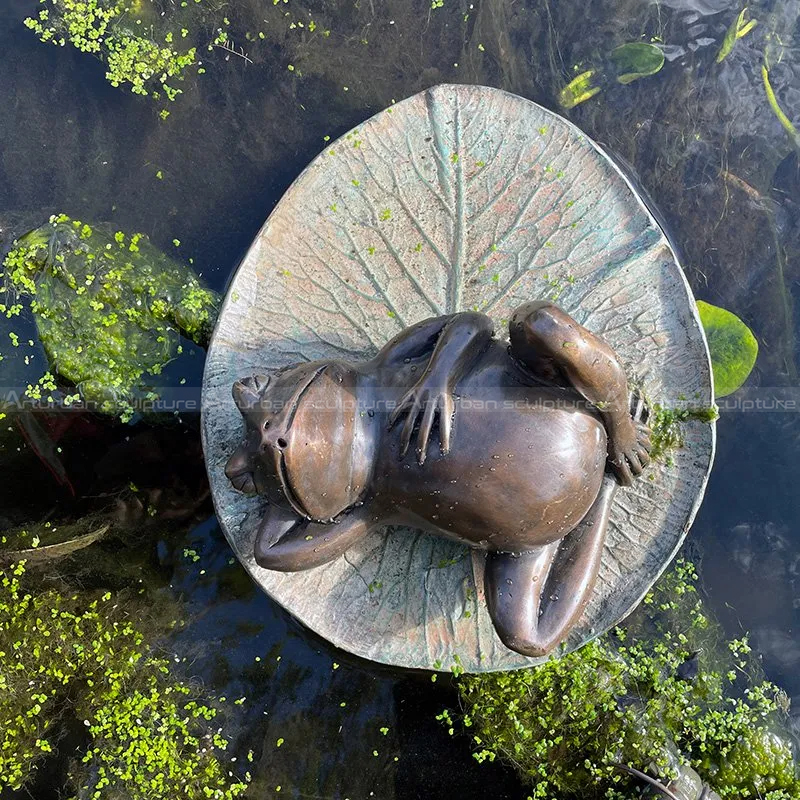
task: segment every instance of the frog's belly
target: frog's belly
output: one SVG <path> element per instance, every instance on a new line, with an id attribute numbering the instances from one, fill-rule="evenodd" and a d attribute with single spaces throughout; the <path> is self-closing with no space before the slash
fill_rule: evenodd
<path id="1" fill-rule="evenodd" d="M 461 404 L 454 421 L 452 450 L 444 457 L 438 453 L 438 433 L 434 432 L 425 465 L 419 466 L 410 452 L 400 463 L 396 462 L 390 480 L 397 505 L 409 522 L 481 548 L 505 551 L 522 551 L 562 538 L 584 517 L 599 493 L 607 456 L 606 431 L 599 417 L 581 409 L 558 407 L 558 403 L 538 405 L 534 402 L 515 407 L 472 407 Z"/>

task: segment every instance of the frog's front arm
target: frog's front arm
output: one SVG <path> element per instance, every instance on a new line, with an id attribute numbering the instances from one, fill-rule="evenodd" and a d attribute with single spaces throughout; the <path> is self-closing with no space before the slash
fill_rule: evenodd
<path id="1" fill-rule="evenodd" d="M 390 427 L 394 425 L 402 415 L 407 414 L 401 437 L 401 458 L 407 453 L 416 423 L 420 422 L 417 442 L 418 462 L 424 464 L 429 439 L 437 414 L 439 418 L 440 448 L 443 455 L 450 449 L 452 422 L 455 411 L 453 391 L 475 357 L 481 353 L 491 341 L 494 329 L 490 317 L 477 312 L 462 312 L 445 317 L 429 320 L 405 332 L 413 342 L 425 337 L 429 343 L 435 343 L 426 368 L 415 385 L 402 398 L 390 417 Z M 394 347 L 406 353 L 405 337 L 402 333 Z M 438 334 L 430 335 L 439 326 Z"/>
<path id="2" fill-rule="evenodd" d="M 443 330 L 452 318 L 452 314 L 429 318 L 404 329 L 383 346 L 374 360 L 378 368 L 385 367 L 400 366 L 409 359 L 414 359 L 432 352 Z"/>
<path id="3" fill-rule="evenodd" d="M 291 509 L 269 504 L 265 510 L 257 532 L 254 548 L 254 559 L 261 568 L 285 572 L 301 571 L 322 565 L 338 557 L 380 524 L 380 520 L 371 514 L 366 505 L 344 512 L 336 521 L 329 523 L 319 523 L 300 516 Z"/>

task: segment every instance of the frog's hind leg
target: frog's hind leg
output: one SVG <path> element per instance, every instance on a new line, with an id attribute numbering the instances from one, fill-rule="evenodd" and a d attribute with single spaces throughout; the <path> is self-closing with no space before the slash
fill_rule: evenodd
<path id="1" fill-rule="evenodd" d="M 254 548 L 254 560 L 262 568 L 285 572 L 295 572 L 319 566 L 335 559 L 374 529 L 377 524 L 363 506 L 345 513 L 335 522 L 324 524 L 305 519 L 295 513 L 270 504 L 267 509 L 256 536 Z"/>
<path id="2" fill-rule="evenodd" d="M 507 647 L 524 655 L 536 657 L 545 656 L 563 641 L 583 611 L 594 587 L 600 564 L 612 501 L 618 485 L 613 477 L 606 475 L 597 499 L 579 525 L 562 540 L 524 553 L 490 553 L 487 558 L 485 577 L 486 599 L 490 615 L 500 638 Z"/>

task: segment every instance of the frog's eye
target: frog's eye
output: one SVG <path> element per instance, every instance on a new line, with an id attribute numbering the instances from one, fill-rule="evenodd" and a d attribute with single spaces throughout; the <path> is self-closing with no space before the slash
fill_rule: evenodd
<path id="1" fill-rule="evenodd" d="M 263 422 L 262 428 L 264 429 L 262 430 L 266 430 L 268 429 L 270 424 L 270 420 L 268 419 L 267 419 Z"/>
<path id="2" fill-rule="evenodd" d="M 244 413 L 250 411 L 256 406 L 260 404 L 263 395 L 270 381 L 269 375 L 256 375 L 246 377 L 234 383 L 232 391 L 233 397 L 240 410 Z"/>
<path id="3" fill-rule="evenodd" d="M 257 393 L 263 394 L 267 387 L 270 382 L 270 376 L 261 374 L 253 376 L 254 387 Z"/>

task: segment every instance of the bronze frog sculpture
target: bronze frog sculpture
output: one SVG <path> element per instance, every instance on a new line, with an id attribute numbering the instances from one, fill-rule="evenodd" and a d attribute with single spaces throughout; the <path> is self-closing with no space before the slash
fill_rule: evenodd
<path id="1" fill-rule="evenodd" d="M 544 656 L 562 642 L 587 603 L 598 573 L 612 500 L 618 485 L 630 485 L 649 461 L 649 429 L 631 409 L 628 381 L 612 348 L 550 302 L 534 301 L 517 308 L 509 323 L 509 342 L 496 340 L 490 317 L 473 311 L 428 319 L 404 330 L 364 364 L 330 360 L 291 365 L 268 376 L 250 376 L 234 383 L 233 396 L 245 420 L 246 438 L 227 463 L 226 474 L 236 489 L 268 499 L 255 541 L 254 560 L 263 568 L 288 572 L 314 568 L 338 557 L 361 538 L 388 524 L 406 524 L 486 551 L 485 588 L 487 606 L 498 635 L 506 646 L 527 656 Z M 407 455 L 413 439 L 416 444 L 416 460 Z M 431 436 L 438 427 L 438 448 Z"/>

